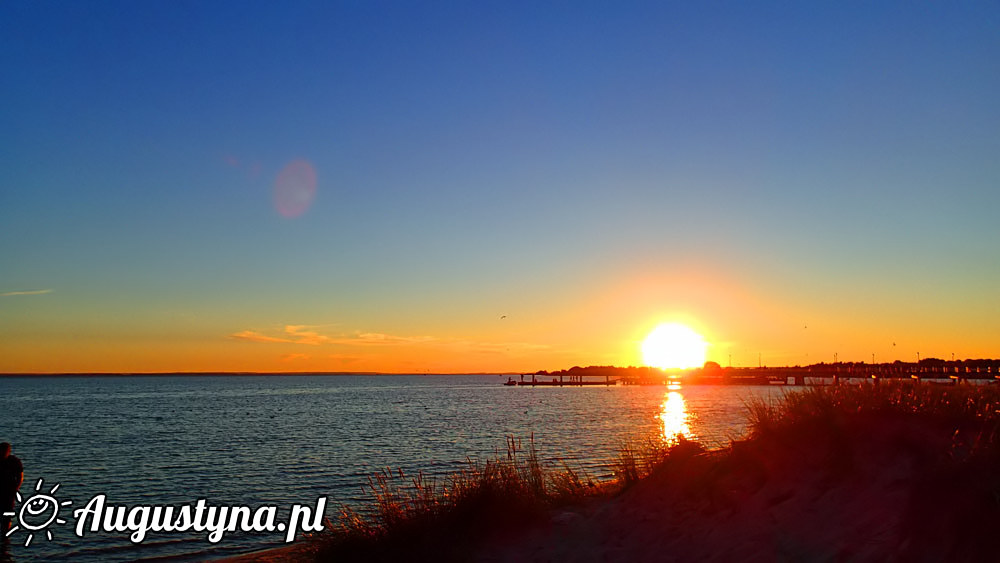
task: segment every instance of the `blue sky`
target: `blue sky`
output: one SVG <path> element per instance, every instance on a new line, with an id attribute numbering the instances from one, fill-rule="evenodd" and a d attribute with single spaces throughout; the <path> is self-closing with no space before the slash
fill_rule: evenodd
<path id="1" fill-rule="evenodd" d="M 308 3 L 89 2 L 83 3 L 7 3 L 0 7 L 0 131 L 0 293 L 50 289 L 51 293 L 0 297 L 0 336 L 9 343 L 0 370 L 51 370 L 40 356 L 58 354 L 60 369 L 105 365 L 76 350 L 82 340 L 120 351 L 136 346 L 130 366 L 142 370 L 140 342 L 177 343 L 177 369 L 208 369 L 250 349 L 228 337 L 245 329 L 263 333 L 291 325 L 322 327 L 333 339 L 368 333 L 533 346 L 546 352 L 466 361 L 454 369 L 559 369 L 561 363 L 625 363 L 624 351 L 656 316 L 688 315 L 712 334 L 716 355 L 766 350 L 792 364 L 839 348 L 842 359 L 861 359 L 901 333 L 907 359 L 922 347 L 996 356 L 999 267 L 997 254 L 1000 164 L 1000 40 L 997 4 L 833 3 Z M 314 203 L 300 218 L 284 218 L 271 205 L 275 176 L 296 158 L 312 163 L 318 178 Z M 794 324 L 830 327 L 814 341 L 789 343 L 791 328 L 761 327 L 754 306 Z M 629 303 L 622 319 L 605 310 L 608 296 L 646 282 L 655 279 L 650 304 Z M 725 278 L 725 294 L 694 297 L 676 279 Z M 232 368 L 262 365 L 289 352 L 254 352 Z M 342 351 L 311 351 L 310 369 L 322 369 Z M 578 334 L 576 316 L 596 309 L 608 316 L 587 316 L 598 328 Z M 733 291 L 744 295 L 730 317 L 709 308 L 733 301 Z M 357 363 L 382 370 L 394 362 L 371 355 Z M 496 317 L 509 312 L 523 324 L 495 328 Z M 870 325 L 872 333 L 856 334 L 850 323 Z"/>

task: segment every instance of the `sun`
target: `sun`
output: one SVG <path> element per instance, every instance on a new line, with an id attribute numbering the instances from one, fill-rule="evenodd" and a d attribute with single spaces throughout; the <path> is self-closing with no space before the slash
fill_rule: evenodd
<path id="1" fill-rule="evenodd" d="M 644 363 L 648 366 L 664 369 L 673 368 L 683 369 L 697 367 L 701 367 L 705 361 L 708 344 L 701 335 L 685 325 L 674 323 L 658 325 L 645 339 L 642 344 L 642 351 Z"/>

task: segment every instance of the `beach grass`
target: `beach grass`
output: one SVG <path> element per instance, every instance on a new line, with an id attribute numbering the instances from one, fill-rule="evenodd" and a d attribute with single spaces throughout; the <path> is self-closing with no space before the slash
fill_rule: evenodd
<path id="1" fill-rule="evenodd" d="M 333 529 L 319 537 L 318 561 L 376 561 L 425 559 L 463 561 L 478 559 L 485 546 L 503 546 L 524 535 L 547 530 L 566 507 L 602 505 L 635 505 L 623 513 L 644 513 L 644 523 L 625 523 L 619 515 L 597 529 L 621 526 L 641 538 L 643 526 L 666 526 L 674 512 L 697 508 L 698 519 L 686 515 L 683 527 L 705 526 L 707 537 L 728 526 L 732 533 L 712 543 L 676 543 L 677 554 L 694 558 L 761 555 L 753 550 L 766 550 L 764 557 L 815 557 L 822 559 L 979 560 L 1000 549 L 994 530 L 1000 523 L 1000 387 L 989 385 L 942 386 L 904 382 L 883 382 L 877 385 L 838 385 L 797 390 L 772 401 L 750 400 L 747 404 L 749 435 L 713 452 L 679 436 L 671 445 L 656 437 L 625 441 L 612 465 L 614 481 L 597 481 L 565 465 L 554 471 L 540 461 L 531 439 L 525 447 L 512 437 L 507 439 L 507 451 L 485 462 L 469 461 L 465 469 L 441 481 L 386 470 L 373 476 L 368 485 L 374 503 L 363 513 L 345 507 Z M 744 530 L 755 530 L 771 519 L 775 530 L 753 533 L 808 542 L 809 552 L 784 551 Z M 828 513 L 807 525 L 816 531 L 796 531 L 818 505 Z M 621 553 L 643 553 L 626 541 L 615 547 Z M 743 530 L 751 538 L 745 547 L 731 545 Z M 564 556 L 573 552 L 545 552 L 541 559 Z M 599 559 L 601 545 L 590 555 Z"/>
<path id="2" fill-rule="evenodd" d="M 614 477 L 609 480 L 597 480 L 567 463 L 556 464 L 555 469 L 544 467 L 535 449 L 533 436 L 525 444 L 513 437 L 507 437 L 505 452 L 483 462 L 469 459 L 465 468 L 440 481 L 386 469 L 371 476 L 366 488 L 372 503 L 362 511 L 343 506 L 330 531 L 319 538 L 318 561 L 385 561 L 431 554 L 436 561 L 465 561 L 477 547 L 489 542 L 502 542 L 509 532 L 544 524 L 552 511 L 609 498 L 641 481 L 672 457 L 693 455 L 703 451 L 702 446 L 681 437 L 669 447 L 661 438 L 649 437 L 621 442 L 618 457 L 611 465 Z"/>
<path id="3" fill-rule="evenodd" d="M 775 402 L 755 397 L 747 402 L 750 437 L 762 438 L 783 435 L 791 436 L 818 432 L 825 427 L 827 435 L 833 431 L 844 431 L 872 420 L 910 422 L 929 434 L 926 438 L 939 439 L 943 436 L 950 440 L 950 456 L 955 457 L 995 454 L 1000 444 L 1000 385 L 949 385 L 917 384 L 906 381 L 886 381 L 876 385 L 843 385 L 814 387 L 786 394 Z"/>
<path id="4" fill-rule="evenodd" d="M 344 506 L 331 532 L 323 539 L 319 559 L 334 561 L 407 559 L 418 553 L 434 553 L 438 561 L 463 560 L 473 545 L 502 533 L 511 526 L 530 526 L 545 518 L 551 508 L 575 503 L 607 492 L 606 488 L 582 472 L 563 463 L 561 470 L 544 469 L 531 437 L 525 445 L 514 437 L 508 437 L 505 452 L 485 461 L 468 460 L 465 468 L 439 481 L 422 475 L 408 476 L 401 471 L 383 470 L 372 476 L 366 488 L 373 503 L 365 512 Z"/>

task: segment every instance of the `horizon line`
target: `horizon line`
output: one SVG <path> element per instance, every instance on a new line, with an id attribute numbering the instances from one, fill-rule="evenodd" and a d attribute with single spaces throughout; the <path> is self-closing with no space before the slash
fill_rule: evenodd
<path id="1" fill-rule="evenodd" d="M 0 372 L 0 377 L 40 377 L 161 376 L 247 376 L 292 375 L 342 376 L 355 375 L 371 376 L 438 375 L 446 376 L 459 375 L 485 375 L 500 376 L 523 375 L 536 375 L 542 372 L 550 373 L 578 369 L 601 368 L 626 369 L 660 369 L 674 371 L 687 371 L 705 368 L 703 366 L 684 368 L 659 368 L 652 366 L 577 365 L 572 367 L 553 370 L 542 369 L 530 372 L 514 371 L 441 372 L 342 371 L 163 371 L 141 372 Z M 945 360 L 937 358 L 925 358 L 918 362 L 905 362 L 898 360 L 873 364 L 865 362 L 836 362 L 832 363 L 822 362 L 807 365 L 737 366 L 722 366 L 714 362 L 720 369 L 744 369 L 748 370 L 806 368 L 817 366 L 850 365 L 866 365 L 891 366 L 897 364 L 907 364 L 918 365 L 929 360 L 946 364 L 973 362 L 1000 362 L 1000 359 L 986 358 L 970 358 L 955 360 Z"/>

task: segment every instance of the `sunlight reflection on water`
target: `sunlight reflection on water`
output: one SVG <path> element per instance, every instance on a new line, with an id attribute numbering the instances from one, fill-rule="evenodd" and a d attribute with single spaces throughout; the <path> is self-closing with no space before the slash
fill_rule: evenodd
<path id="1" fill-rule="evenodd" d="M 662 404 L 659 416 L 662 422 L 662 431 L 663 439 L 667 445 L 675 445 L 679 440 L 678 436 L 682 436 L 686 439 L 690 439 L 692 436 L 690 428 L 688 424 L 689 415 L 683 395 L 677 391 L 668 391 Z"/>

